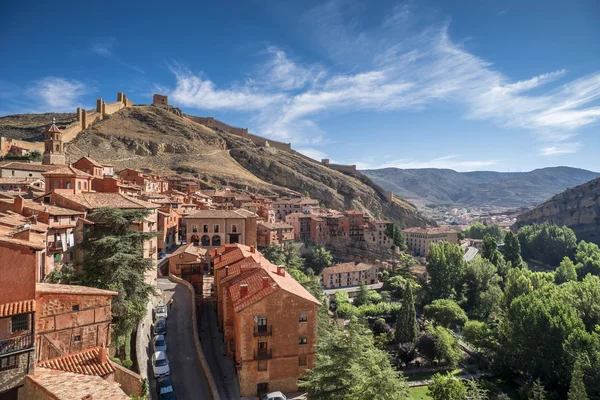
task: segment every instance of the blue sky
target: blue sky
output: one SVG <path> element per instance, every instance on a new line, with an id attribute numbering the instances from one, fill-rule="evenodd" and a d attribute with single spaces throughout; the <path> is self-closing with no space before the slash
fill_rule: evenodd
<path id="1" fill-rule="evenodd" d="M 97 96 L 113 102 L 117 91 L 124 91 L 136 103 L 150 103 L 153 92 L 169 94 L 171 103 L 194 115 L 212 116 L 260 135 L 292 143 L 292 147 L 315 158 L 327 157 L 339 163 L 356 163 L 361 169 L 394 166 L 402 168 L 437 167 L 470 170 L 524 171 L 545 166 L 566 165 L 600 171 L 600 3 L 594 0 L 552 1 L 384 1 L 274 1 L 260 0 L 205 2 L 103 1 L 99 8 L 95 2 L 50 1 L 32 7 L 10 0 L 0 4 L 0 46 L 4 56 L 0 68 L 0 115 L 31 112 L 74 111 L 77 106 L 93 109 Z"/>

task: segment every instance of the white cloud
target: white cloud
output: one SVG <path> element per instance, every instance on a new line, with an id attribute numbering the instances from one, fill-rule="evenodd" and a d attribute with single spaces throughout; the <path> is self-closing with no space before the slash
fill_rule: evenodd
<path id="1" fill-rule="evenodd" d="M 80 105 L 80 100 L 81 96 L 85 95 L 89 90 L 84 83 L 76 80 L 72 80 L 56 77 L 47 77 L 34 83 L 31 87 L 27 89 L 27 93 L 40 110 L 46 112 L 50 111 L 59 112 L 74 112 L 76 108 Z"/>
<path id="2" fill-rule="evenodd" d="M 357 163 L 358 170 L 388 168 L 413 169 L 427 168 L 452 169 L 459 171 L 469 171 L 476 170 L 492 166 L 498 164 L 499 160 L 462 160 L 460 155 L 450 155 L 428 160 L 403 159 L 386 161 L 385 163 L 369 162 L 361 162 Z"/>
<path id="3" fill-rule="evenodd" d="M 296 148 L 295 150 L 315 160 L 319 161 L 325 158 L 327 158 L 327 154 L 317 149 L 306 147 Z"/>
<path id="4" fill-rule="evenodd" d="M 307 24 L 312 24 L 314 34 L 329 58 L 335 60 L 335 67 L 326 67 L 321 64 L 302 64 L 294 61 L 281 49 L 269 46 L 265 53 L 269 60 L 260 64 L 259 72 L 245 83 L 219 87 L 206 77 L 194 74 L 179 65 L 171 68 L 178 82 L 170 95 L 175 103 L 204 110 L 225 110 L 254 111 L 250 126 L 256 133 L 302 146 L 326 135 L 314 120 L 333 112 L 347 113 L 355 111 L 419 111 L 442 101 L 460 106 L 466 118 L 490 121 L 504 127 L 530 130 L 550 148 L 576 135 L 579 128 L 600 121 L 600 107 L 594 105 L 600 98 L 600 71 L 577 79 L 564 82 L 558 88 L 547 87 L 568 75 L 565 69 L 543 73 L 525 80 L 514 80 L 494 68 L 491 63 L 471 53 L 448 36 L 448 22 L 419 21 L 409 4 L 398 7 L 376 28 L 361 31 L 352 16 L 358 6 L 341 1 L 326 2 L 301 19 Z M 478 162 L 477 166 L 491 165 Z"/>
<path id="5" fill-rule="evenodd" d="M 574 153 L 578 152 L 581 147 L 581 143 L 561 143 L 553 146 L 549 146 L 541 147 L 539 152 L 541 155 L 550 156 L 568 154 Z"/>
<path id="6" fill-rule="evenodd" d="M 113 55 L 114 49 L 118 44 L 117 38 L 113 37 L 105 37 L 103 38 L 99 38 L 95 40 L 92 44 L 91 51 L 101 56 L 105 57 L 109 57 Z"/>

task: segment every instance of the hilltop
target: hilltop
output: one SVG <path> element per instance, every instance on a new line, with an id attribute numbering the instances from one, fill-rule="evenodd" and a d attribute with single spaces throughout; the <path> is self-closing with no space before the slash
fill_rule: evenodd
<path id="1" fill-rule="evenodd" d="M 468 206 L 484 206 L 517 207 L 535 205 L 568 188 L 576 186 L 600 176 L 600 173 L 569 167 L 549 167 L 526 172 L 505 173 L 488 171 L 460 172 L 449 169 L 408 169 L 388 168 L 362 171 L 376 183 L 400 196 L 412 201 L 420 203 L 451 203 Z"/>
<path id="2" fill-rule="evenodd" d="M 404 226 L 414 226 L 433 223 L 418 212 L 415 206 L 398 198 L 388 201 L 372 185 L 367 177 L 355 177 L 336 171 L 294 151 L 285 151 L 271 147 L 260 146 L 247 139 L 220 129 L 213 129 L 176 114 L 171 107 L 155 106 L 130 106 L 107 116 L 102 120 L 96 120 L 66 145 L 67 158 L 73 162 L 85 154 L 102 162 L 114 165 L 115 169 L 134 168 L 164 176 L 177 175 L 199 182 L 206 188 L 229 186 L 261 193 L 308 193 L 328 207 L 341 210 L 350 208 L 366 211 L 375 218 L 387 218 Z M 18 138 L 13 135 L 19 127 L 17 118 L 9 116 L 7 120 L 12 122 L 11 130 L 0 128 L 0 136 Z M 40 116 L 30 115 L 28 121 L 41 121 Z M 64 119 L 68 124 L 68 118 L 72 117 L 69 113 Z"/>
<path id="3" fill-rule="evenodd" d="M 561 193 L 553 197 L 529 211 L 518 216 L 514 228 L 517 229 L 522 226 L 534 223 L 541 223 L 546 222 L 556 224 L 560 226 L 565 225 L 573 229 L 578 239 L 594 242 L 600 245 L 600 178 L 598 178 L 573 188 L 568 189 Z"/>

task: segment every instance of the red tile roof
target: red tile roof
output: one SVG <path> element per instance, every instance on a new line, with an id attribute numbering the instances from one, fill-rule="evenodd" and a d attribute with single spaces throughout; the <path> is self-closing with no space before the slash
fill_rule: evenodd
<path id="1" fill-rule="evenodd" d="M 0 168 L 4 169 L 19 170 L 27 171 L 42 172 L 50 171 L 62 167 L 59 165 L 46 165 L 29 163 L 17 162 L 11 162 L 0 166 Z"/>
<path id="2" fill-rule="evenodd" d="M 106 381 L 101 376 L 88 375 L 84 375 L 61 371 L 44 368 L 36 368 L 35 373 L 27 376 L 28 383 L 41 388 L 40 392 L 45 393 L 48 398 L 59 400 L 81 400 L 88 397 L 94 400 L 130 400 L 130 397 L 124 393 L 117 383 Z"/>
<path id="3" fill-rule="evenodd" d="M 47 177 L 45 176 L 62 175 L 75 176 L 89 178 L 93 176 L 89 174 L 71 166 L 72 165 L 65 165 L 58 168 L 42 173 L 42 176 Z"/>
<path id="4" fill-rule="evenodd" d="M 31 299 L 32 300 L 25 300 L 17 302 L 8 303 L 0 304 L 0 318 L 8 317 L 14 315 L 20 314 L 31 313 L 35 312 L 35 300 Z"/>
<path id="5" fill-rule="evenodd" d="M 97 347 L 79 352 L 43 361 L 38 364 L 40 367 L 86 375 L 105 376 L 114 372 L 115 370 L 110 361 L 102 364 L 99 359 L 100 347 Z"/>
<path id="6" fill-rule="evenodd" d="M 57 133 L 61 133 L 61 132 L 57 126 L 56 127 L 55 123 L 52 123 L 52 124 L 47 131 L 48 132 Z"/>
<path id="7" fill-rule="evenodd" d="M 56 195 L 63 197 L 88 209 L 95 209 L 105 207 L 110 207 L 124 209 L 151 209 L 158 208 L 159 205 L 130 197 L 123 194 L 117 193 L 87 192 L 80 193 L 56 193 Z"/>
<path id="8" fill-rule="evenodd" d="M 100 289 L 91 287 L 74 285 L 57 284 L 45 283 L 36 283 L 36 293 L 49 293 L 70 294 L 85 295 L 108 296 L 117 296 L 118 292 Z"/>

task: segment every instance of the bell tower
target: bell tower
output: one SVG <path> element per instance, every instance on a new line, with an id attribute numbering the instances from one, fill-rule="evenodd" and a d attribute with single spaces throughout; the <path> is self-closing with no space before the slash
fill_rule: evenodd
<path id="1" fill-rule="evenodd" d="M 43 159 L 42 164 L 46 165 L 50 165 L 65 164 L 65 157 L 62 138 L 62 133 L 55 124 L 55 118 L 53 118 L 53 122 L 49 129 L 46 131 L 44 141 L 45 146 L 43 155 Z"/>

